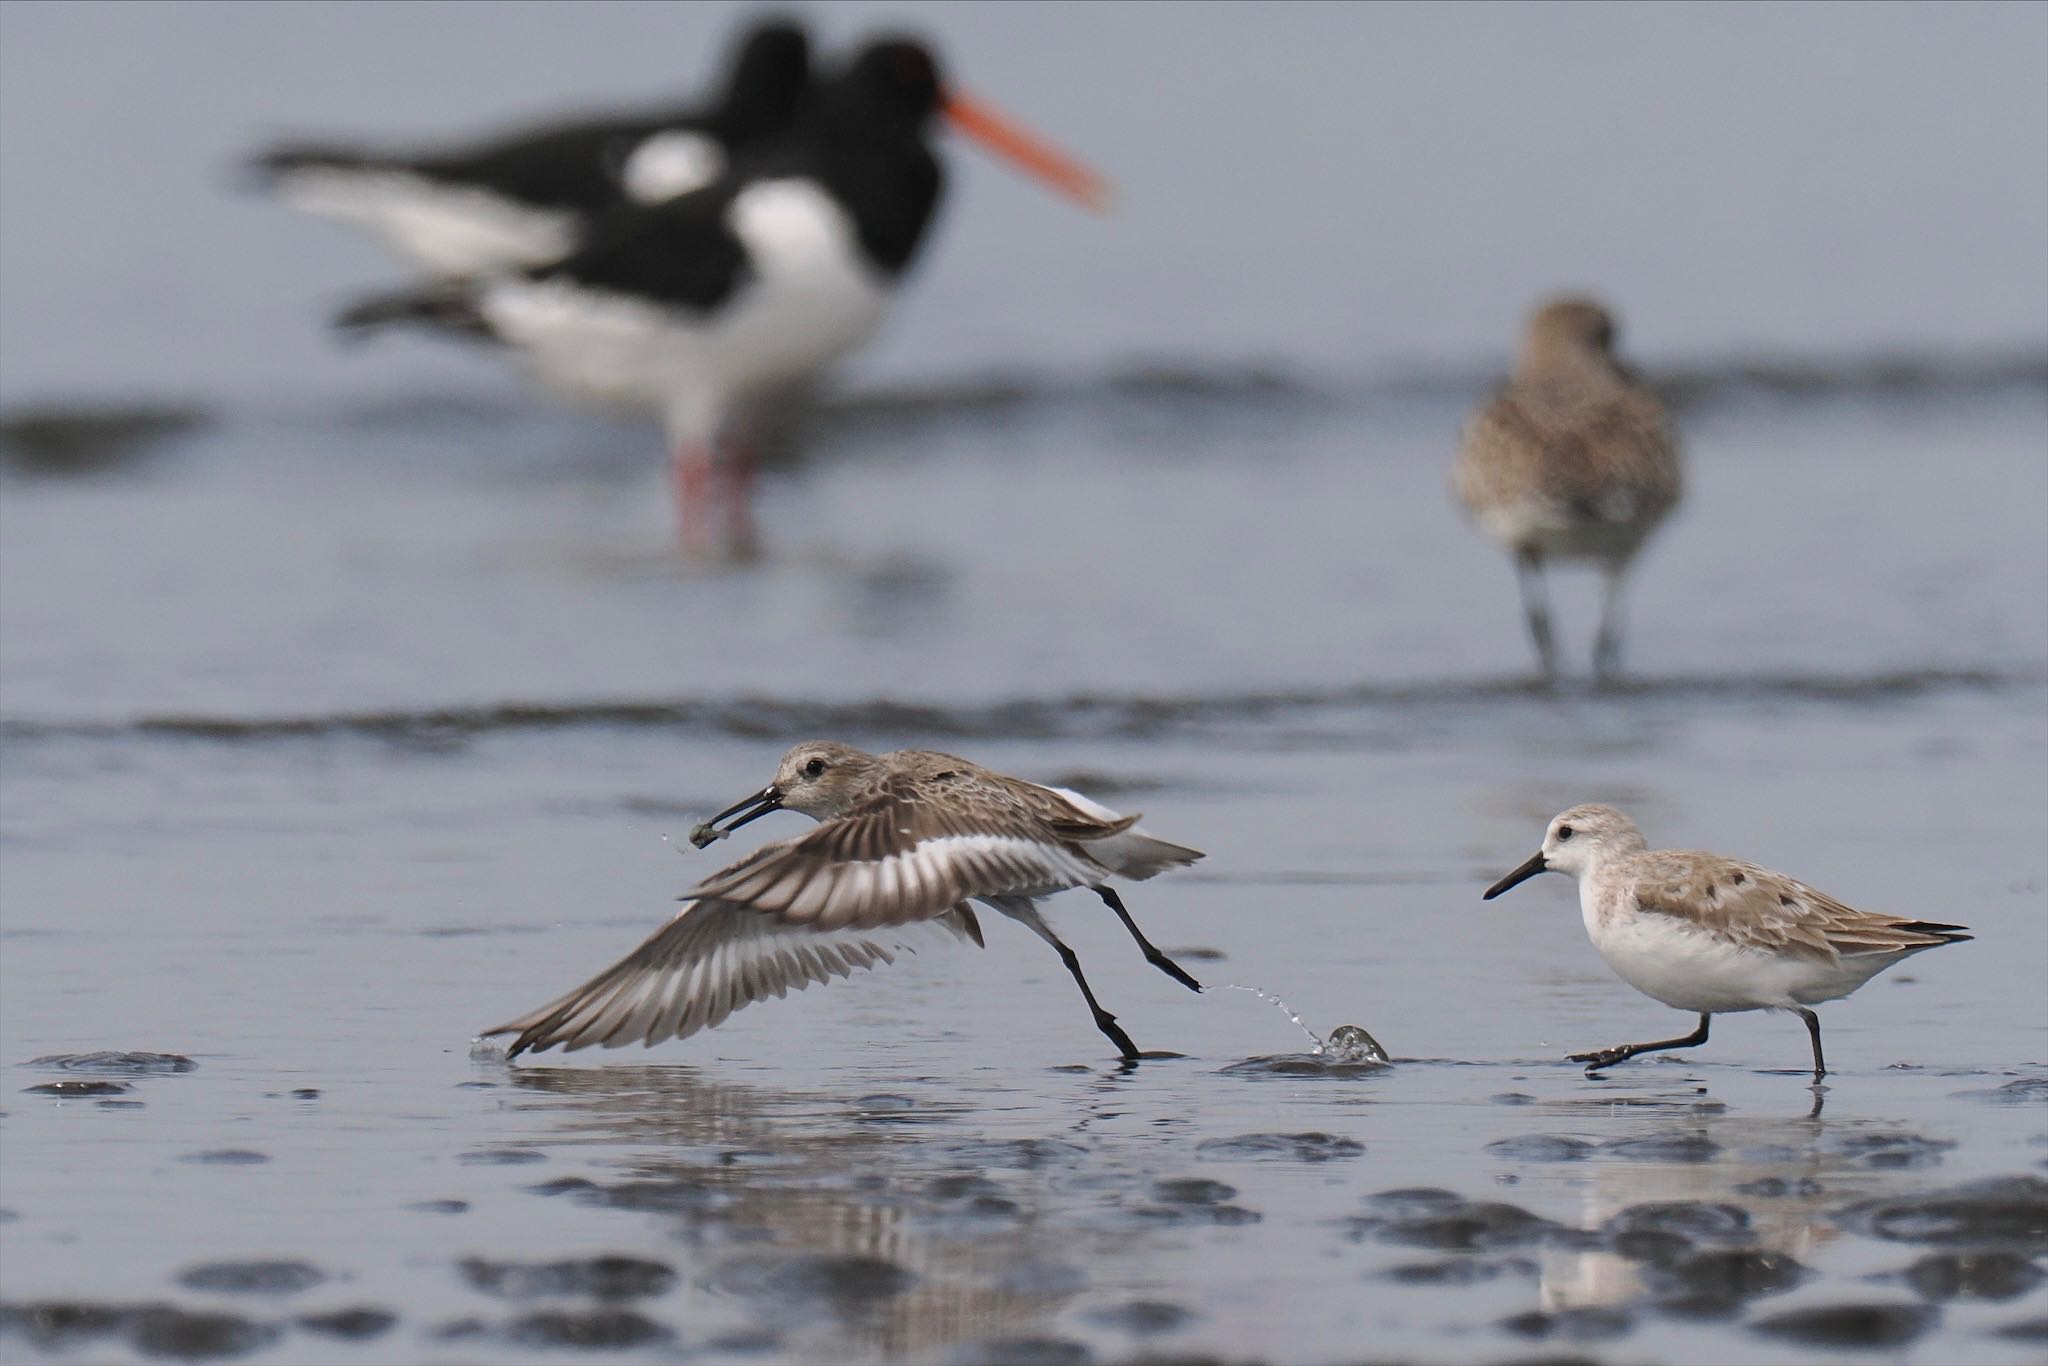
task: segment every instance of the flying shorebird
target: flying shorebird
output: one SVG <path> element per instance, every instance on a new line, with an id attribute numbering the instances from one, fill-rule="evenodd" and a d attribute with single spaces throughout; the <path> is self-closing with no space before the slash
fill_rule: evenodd
<path id="1" fill-rule="evenodd" d="M 1689 1036 L 1658 1042 L 1623 1045 L 1569 1057 L 1592 1074 L 1643 1053 L 1705 1044 L 1712 1014 L 1762 1009 L 1789 1011 L 1802 1017 L 1811 1038 L 1815 1082 L 1826 1075 L 1818 1017 L 1809 1007 L 1849 995 L 1882 970 L 1923 950 L 1970 939 L 1965 927 L 1856 910 L 1805 884 L 1761 866 L 1702 851 L 1649 851 L 1637 825 L 1614 807 L 1588 804 L 1573 807 L 1552 819 L 1539 852 L 1483 893 L 1488 900 L 1545 871 L 1566 872 L 1578 880 L 1584 923 L 1596 949 L 1622 980 L 1666 1006 L 1699 1013 L 1698 1029 Z"/>
<path id="2" fill-rule="evenodd" d="M 1453 470 L 1452 489 L 1481 528 L 1514 555 L 1529 630 L 1545 681 L 1556 681 L 1559 664 L 1542 570 L 1553 559 L 1595 561 L 1604 576 L 1603 610 L 1594 655 L 1596 674 L 1605 681 L 1618 676 L 1622 655 L 1621 585 L 1631 561 L 1680 498 L 1681 475 L 1676 442 L 1662 404 L 1614 355 L 1615 323 L 1606 308 L 1586 298 L 1563 298 L 1547 303 L 1532 317 L 1510 381 L 1468 422 Z"/>
<path id="3" fill-rule="evenodd" d="M 776 18 L 746 29 L 722 92 L 706 103 L 586 117 L 539 125 L 450 149 L 391 153 L 337 145 L 288 144 L 265 151 L 251 162 L 257 178 L 294 207 L 369 229 L 399 254 L 435 275 L 465 277 L 544 265 L 570 252 L 585 221 L 623 203 L 658 203 L 716 181 L 738 151 L 790 129 L 810 85 L 809 41 L 801 26 Z"/>
<path id="4" fill-rule="evenodd" d="M 507 1056 L 556 1047 L 647 1045 L 708 1029 L 753 1001 L 885 963 L 939 937 L 938 930 L 982 946 L 982 932 L 970 901 L 979 901 L 1024 925 L 1054 948 L 1081 991 L 1096 1025 L 1128 1060 L 1142 1056 L 1115 1018 L 1098 1003 L 1072 950 L 1048 927 L 1034 903 L 1056 892 L 1085 886 L 1112 908 L 1152 964 L 1194 991 L 1202 986 L 1147 940 L 1107 880 L 1114 875 L 1140 880 L 1202 858 L 1203 852 L 1153 837 L 1125 817 L 1076 792 L 1033 784 L 946 754 L 912 749 L 874 755 L 831 741 L 810 741 L 788 750 L 772 783 L 700 825 L 690 836 L 700 848 L 767 813 L 788 808 L 820 821 L 816 831 L 759 848 L 704 881 L 684 897 L 691 905 L 622 960 L 573 992 L 485 1033 L 517 1035 Z"/>
<path id="5" fill-rule="evenodd" d="M 1101 207 L 1107 190 L 1099 178 L 943 80 L 928 48 L 907 38 L 872 42 L 836 77 L 817 86 L 796 128 L 741 155 L 715 184 L 658 205 L 615 210 L 590 224 L 571 253 L 542 267 L 367 299 L 336 320 L 347 329 L 408 322 L 505 343 L 548 385 L 571 396 L 660 414 L 671 442 L 679 534 L 685 549 L 739 555 L 752 550 L 751 451 L 733 432 L 749 410 L 774 393 L 805 383 L 872 336 L 920 247 L 941 196 L 944 176 L 927 136 L 938 115 L 1085 206 Z"/>

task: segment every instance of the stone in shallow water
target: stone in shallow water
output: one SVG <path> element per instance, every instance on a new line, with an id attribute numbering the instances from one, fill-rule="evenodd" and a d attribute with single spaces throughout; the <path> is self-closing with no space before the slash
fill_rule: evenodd
<path id="1" fill-rule="evenodd" d="M 1486 1151 L 1494 1156 L 1514 1160 L 1538 1162 L 1564 1162 L 1585 1160 L 1595 1152 L 1595 1145 L 1587 1141 L 1564 1136 L 1541 1134 L 1530 1134 L 1500 1139 L 1486 1145 Z"/>
<path id="2" fill-rule="evenodd" d="M 1361 1027 L 1347 1024 L 1335 1027 L 1324 1041 L 1322 1055 L 1330 1062 L 1339 1064 L 1386 1063 L 1390 1061 L 1389 1055 L 1373 1036 Z"/>
<path id="3" fill-rule="evenodd" d="M 1850 1348 L 1877 1348 L 1903 1346 L 1917 1340 L 1935 1323 L 1938 1311 L 1924 1304 L 1864 1303 L 1826 1306 L 1789 1311 L 1753 1322 L 1752 1328 L 1759 1333 L 1810 1346 Z"/>
<path id="4" fill-rule="evenodd" d="M 1261 1160 L 1289 1160 L 1303 1162 L 1319 1162 L 1358 1156 L 1365 1151 L 1364 1146 L 1353 1140 L 1319 1132 L 1300 1133 L 1257 1133 L 1205 1140 L 1197 1145 L 1196 1154 L 1203 1159 L 1230 1161 Z"/>
<path id="5" fill-rule="evenodd" d="M 1932 1253 L 1919 1259 L 1904 1271 L 1903 1279 L 1925 1298 L 1937 1301 L 1960 1299 L 2007 1300 L 2021 1296 L 2048 1278 L 2030 1259 L 2010 1251 Z"/>
<path id="6" fill-rule="evenodd" d="M 1733 1188 L 1736 1193 L 1762 1198 L 1801 1198 L 1815 1196 L 1823 1192 L 1822 1184 L 1811 1178 L 1790 1179 L 1777 1177 L 1767 1177 L 1740 1184 Z"/>
<path id="7" fill-rule="evenodd" d="M 1608 1341 L 1627 1335 L 1635 1326 L 1634 1316 L 1623 1310 L 1601 1306 L 1579 1306 L 1549 1312 L 1533 1310 L 1501 1320 L 1499 1325 L 1503 1330 L 1518 1336 L 1536 1339 L 1559 1339 L 1576 1342 Z"/>
<path id="8" fill-rule="evenodd" d="M 318 1335 L 349 1341 L 366 1341 L 390 1330 L 398 1321 L 397 1314 L 373 1307 L 359 1306 L 340 1310 L 300 1315 L 295 1321 L 300 1329 Z"/>
<path id="9" fill-rule="evenodd" d="M 64 1080 L 39 1084 L 25 1088 L 23 1093 L 47 1095 L 63 1098 L 85 1098 L 118 1095 L 132 1091 L 132 1087 L 124 1082 L 97 1080 Z"/>
<path id="10" fill-rule="evenodd" d="M 501 1298 L 518 1300 L 548 1296 L 587 1295 L 603 1300 L 622 1300 L 662 1294 L 677 1284 L 677 1273 L 667 1263 L 625 1255 L 605 1255 L 540 1263 L 503 1262 L 471 1257 L 457 1264 L 465 1280 L 476 1290 Z"/>
<path id="11" fill-rule="evenodd" d="M 1885 1240 L 1948 1247 L 2008 1248 L 2032 1256 L 2048 1251 L 2048 1180 L 2030 1175 L 1992 1178 L 1947 1189 L 1906 1197 L 1869 1199 L 1846 1207 L 1832 1217 L 1841 1227 Z"/>
<path id="12" fill-rule="evenodd" d="M 189 1289 L 228 1294 L 288 1294 L 301 1292 L 327 1281 L 327 1275 L 309 1263 L 283 1260 L 257 1260 L 253 1261 L 208 1263 L 189 1268 L 178 1276 L 178 1283 Z"/>
<path id="13" fill-rule="evenodd" d="M 135 1076 L 183 1073 L 197 1070 L 198 1064 L 188 1057 L 175 1054 L 147 1052 L 121 1052 L 104 1050 L 77 1054 L 53 1054 L 32 1059 L 27 1065 L 33 1067 L 51 1067 L 67 1071 L 107 1075 Z"/>

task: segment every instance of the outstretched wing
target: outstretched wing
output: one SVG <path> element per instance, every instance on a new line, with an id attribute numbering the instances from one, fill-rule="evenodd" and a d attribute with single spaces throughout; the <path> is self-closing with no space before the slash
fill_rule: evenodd
<path id="1" fill-rule="evenodd" d="M 1004 794 L 976 783 L 946 794 L 947 800 L 918 800 L 917 792 L 935 785 L 928 778 L 919 784 L 887 779 L 860 806 L 798 838 L 767 845 L 706 880 L 689 895 L 744 904 L 817 930 L 862 929 L 909 924 L 935 917 L 968 898 L 1037 894 L 1100 882 L 1110 871 Z"/>
<path id="2" fill-rule="evenodd" d="M 980 944 L 980 931 L 969 908 L 962 906 L 917 924 L 828 932 L 729 901 L 700 899 L 615 965 L 569 993 L 525 1015 L 484 1032 L 488 1035 L 516 1033 L 507 1056 L 561 1046 L 567 1052 L 590 1046 L 620 1047 L 637 1041 L 648 1046 L 715 1026 L 749 1003 L 895 961 L 896 957 L 943 941 L 945 933 Z"/>

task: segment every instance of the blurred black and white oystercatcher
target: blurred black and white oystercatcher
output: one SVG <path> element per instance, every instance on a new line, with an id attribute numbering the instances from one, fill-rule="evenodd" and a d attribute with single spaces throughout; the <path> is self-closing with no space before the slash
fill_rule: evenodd
<path id="1" fill-rule="evenodd" d="M 569 255 L 541 267 L 370 298 L 345 311 L 337 321 L 350 329 L 409 321 L 509 344 L 544 383 L 569 395 L 660 414 L 672 446 L 679 527 L 686 549 L 743 553 L 752 547 L 751 453 L 732 427 L 759 398 L 804 383 L 869 338 L 881 322 L 895 287 L 915 258 L 943 193 L 943 171 L 927 137 L 937 117 L 1090 208 L 1102 205 L 1107 191 L 1099 177 L 944 81 L 928 48 L 911 39 L 891 38 L 867 45 L 839 75 L 819 85 L 794 131 L 736 156 L 727 173 L 709 186 L 660 204 L 620 208 L 593 220 Z"/>
<path id="2" fill-rule="evenodd" d="M 623 203 L 658 203 L 717 181 L 738 151 L 791 129 L 811 86 L 809 41 L 800 26 L 778 18 L 746 29 L 721 92 L 707 102 L 544 123 L 450 149 L 393 153 L 338 145 L 288 144 L 266 150 L 252 164 L 262 182 L 295 208 L 364 227 L 402 256 L 437 276 L 465 277 L 547 264 L 572 251 L 587 219 Z"/>

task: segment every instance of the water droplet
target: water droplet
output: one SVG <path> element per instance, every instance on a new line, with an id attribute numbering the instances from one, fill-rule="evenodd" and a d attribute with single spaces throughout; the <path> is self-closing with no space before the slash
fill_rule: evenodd
<path id="1" fill-rule="evenodd" d="M 1225 984 L 1224 989 L 1249 992 L 1279 1009 L 1310 1039 L 1312 1054 L 1320 1056 L 1325 1052 L 1325 1041 L 1307 1026 L 1300 1016 L 1278 997 L 1270 995 L 1257 987 L 1238 984 Z"/>

